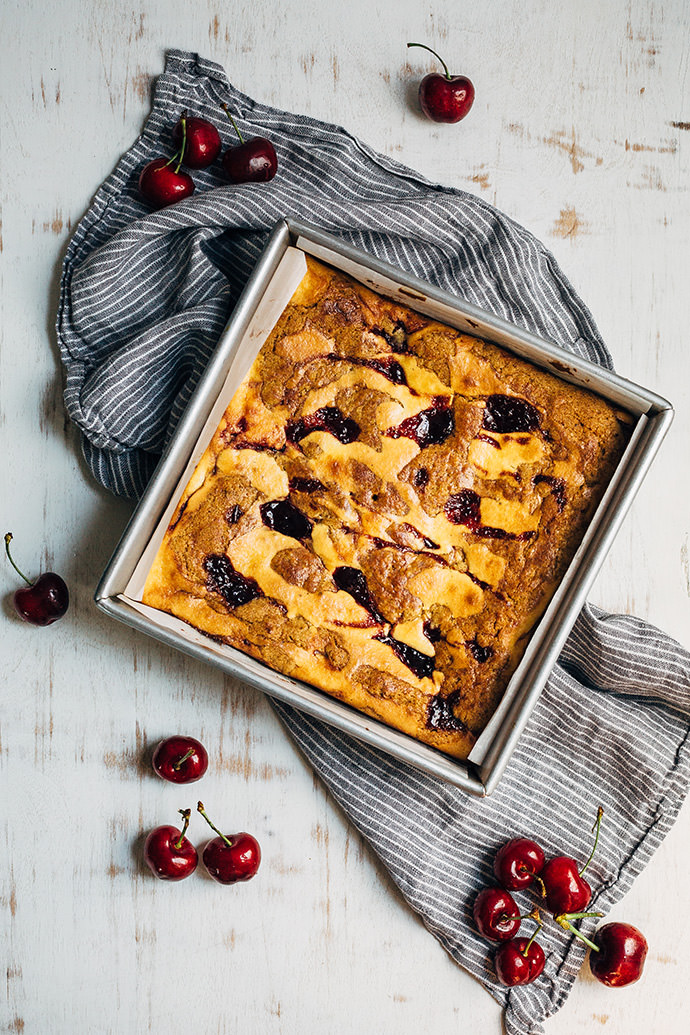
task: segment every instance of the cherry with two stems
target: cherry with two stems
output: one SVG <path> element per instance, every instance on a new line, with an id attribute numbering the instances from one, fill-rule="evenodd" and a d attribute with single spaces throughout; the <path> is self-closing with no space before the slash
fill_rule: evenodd
<path id="1" fill-rule="evenodd" d="M 216 160 L 222 149 L 220 134 L 215 126 L 205 119 L 193 116 L 189 117 L 186 110 L 181 113 L 180 118 L 174 127 L 172 133 L 172 139 L 178 154 L 181 150 L 182 163 L 189 168 L 196 169 L 206 168 Z"/>
<path id="2" fill-rule="evenodd" d="M 189 174 L 181 170 L 186 143 L 186 119 L 182 123 L 182 142 L 179 149 L 171 159 L 158 158 L 151 161 L 144 166 L 139 178 L 139 190 L 145 199 L 153 209 L 159 209 L 191 196 L 195 189 L 194 182 Z"/>
<path id="3" fill-rule="evenodd" d="M 179 810 L 184 820 L 182 831 L 171 825 L 160 826 L 151 831 L 146 839 L 144 847 L 144 859 L 156 877 L 163 880 L 178 881 L 187 877 L 195 871 L 198 864 L 198 854 L 196 848 L 185 836 L 190 822 L 191 809 Z"/>
<path id="4" fill-rule="evenodd" d="M 268 182 L 275 176 L 278 166 L 277 156 L 273 144 L 265 137 L 254 137 L 245 141 L 226 104 L 222 105 L 241 143 L 228 149 L 223 155 L 222 162 L 226 175 L 231 182 L 237 184 L 248 182 Z"/>
<path id="5" fill-rule="evenodd" d="M 178 784 L 183 784 L 195 782 L 203 777 L 208 767 L 208 754 L 201 742 L 190 736 L 172 736 L 162 741 L 156 746 L 152 758 L 152 766 L 157 775 L 167 781 Z"/>
<path id="6" fill-rule="evenodd" d="M 447 66 L 440 56 L 427 45 L 416 43 L 408 43 L 407 47 L 419 47 L 430 52 L 441 62 L 445 74 L 433 73 L 426 75 L 422 80 L 419 87 L 419 100 L 422 111 L 430 120 L 442 123 L 457 123 L 467 115 L 474 101 L 475 91 L 473 83 L 465 76 L 451 76 Z"/>
<path id="7" fill-rule="evenodd" d="M 21 618 L 28 623 L 38 626 L 48 626 L 64 616 L 69 607 L 69 593 L 68 588 L 62 577 L 53 572 L 43 573 L 32 583 L 17 566 L 12 557 L 9 545 L 13 538 L 12 532 L 7 532 L 4 538 L 7 557 L 11 565 L 27 585 L 16 590 L 13 596 L 14 607 Z"/>
<path id="8" fill-rule="evenodd" d="M 225 835 L 212 823 L 205 811 L 203 803 L 199 800 L 197 810 L 218 836 L 209 841 L 202 854 L 202 861 L 210 876 L 219 883 L 228 885 L 249 880 L 257 873 L 261 860 L 261 848 L 253 836 L 245 832 Z"/>
<path id="9" fill-rule="evenodd" d="M 531 938 L 521 937 L 513 939 L 502 944 L 495 955 L 494 964 L 498 980 L 507 987 L 530 984 L 539 977 L 545 967 L 545 954 L 543 948 L 535 939 L 543 925 L 536 908 L 530 915 L 536 922 L 537 926 Z"/>

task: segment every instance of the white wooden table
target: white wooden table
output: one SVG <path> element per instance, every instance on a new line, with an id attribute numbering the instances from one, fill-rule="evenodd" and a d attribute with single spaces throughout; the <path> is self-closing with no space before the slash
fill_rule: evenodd
<path id="1" fill-rule="evenodd" d="M 688 88 L 690 17 L 685 0 L 564 0 L 396 2 L 351 0 L 347 7 L 308 0 L 196 0 L 46 4 L 30 1 L 2 9 L 1 274 L 2 531 L 13 530 L 17 560 L 32 571 L 53 567 L 69 581 L 73 602 L 66 619 L 49 629 L 34 629 L 15 620 L 8 594 L 16 583 L 8 564 L 0 567 L 2 593 L 0 738 L 0 960 L 6 967 L 6 1003 L 0 1005 L 1 1031 L 36 1035 L 183 1031 L 285 1035 L 360 1032 L 402 1035 L 500 1032 L 500 1011 L 481 987 L 451 962 L 411 912 L 287 739 L 264 698 L 96 613 L 92 592 L 131 510 L 93 485 L 80 458 L 77 435 L 66 422 L 53 325 L 60 263 L 72 231 L 94 191 L 141 129 L 166 48 L 192 49 L 223 64 L 235 85 L 268 103 L 341 123 L 362 139 L 434 179 L 473 191 L 524 224 L 548 244 L 594 313 L 621 372 L 672 399 L 677 419 L 595 586 L 593 602 L 651 620 L 690 647 L 690 356 L 688 326 L 690 99 Z M 566 1006 L 547 1026 L 551 1035 L 603 1030 L 609 1035 L 686 1032 L 689 808 L 615 915 L 642 927 L 652 945 L 645 980 L 624 992 L 608 991 L 582 973 Z M 197 788 L 180 791 L 155 779 L 147 765 L 148 747 L 173 731 L 199 735 L 209 749 L 213 766 L 197 791 L 222 826 L 255 832 L 266 853 L 259 879 L 225 890 L 198 875 L 176 886 L 155 881 L 141 863 L 143 834 L 196 802 Z M 434 65 L 421 51 L 406 51 L 407 40 L 427 42 L 477 85 L 475 108 L 460 126 L 435 126 L 413 107 L 417 78 Z"/>

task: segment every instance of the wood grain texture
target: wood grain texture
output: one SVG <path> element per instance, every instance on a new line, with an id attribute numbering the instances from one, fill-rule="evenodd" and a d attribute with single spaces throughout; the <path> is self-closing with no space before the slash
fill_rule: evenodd
<path id="1" fill-rule="evenodd" d="M 107 0 L 87 6 L 68 0 L 51 7 L 29 0 L 2 8 L 0 187 L 0 400 L 2 516 L 15 535 L 16 559 L 28 569 L 56 567 L 70 583 L 73 604 L 65 620 L 45 631 L 19 624 L 11 609 L 12 572 L 1 567 L 3 695 L 0 699 L 0 958 L 7 969 L 0 1030 L 35 1035 L 178 1031 L 187 1012 L 199 1033 L 373 1033 L 405 1035 L 500 1031 L 499 1010 L 483 989 L 453 964 L 402 901 L 383 871 L 301 759 L 261 695 L 108 620 L 94 609 L 92 593 L 131 509 L 94 487 L 79 457 L 76 433 L 65 421 L 53 325 L 60 263 L 72 230 L 94 191 L 141 129 L 167 47 L 191 48 L 223 64 L 235 85 L 267 103 L 340 123 L 365 141 L 438 181 L 469 190 L 501 208 L 546 242 L 593 311 L 620 372 L 668 396 L 678 409 L 674 425 L 590 595 L 596 604 L 648 618 L 690 647 L 690 353 L 686 343 L 690 142 L 690 15 L 684 0 L 549 3 L 545 0 L 394 2 L 327 5 L 311 0 L 256 0 L 249 4 L 144 0 L 136 7 Z M 658 854 L 615 913 L 646 931 L 651 947 L 645 982 L 619 994 L 582 975 L 548 1032 L 679 1035 L 685 1031 L 684 943 L 690 896 L 685 878 L 690 826 L 687 807 Z M 199 875 L 175 887 L 154 881 L 140 861 L 144 833 L 196 801 L 197 789 L 179 792 L 152 777 L 147 760 L 154 742 L 173 731 L 200 736 L 213 762 L 198 792 L 221 825 L 254 831 L 265 850 L 261 875 L 246 887 L 223 889 Z M 468 120 L 455 127 L 433 125 L 416 110 L 416 84 L 434 60 L 404 47 L 408 39 L 429 43 L 476 83 L 477 99 Z"/>

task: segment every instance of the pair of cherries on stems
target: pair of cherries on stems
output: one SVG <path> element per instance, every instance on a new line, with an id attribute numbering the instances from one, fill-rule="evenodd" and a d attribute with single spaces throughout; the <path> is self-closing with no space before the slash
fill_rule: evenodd
<path id="1" fill-rule="evenodd" d="M 139 190 L 151 207 L 157 209 L 191 196 L 196 188 L 192 177 L 182 169 L 183 165 L 193 169 L 207 168 L 215 162 L 223 149 L 218 129 L 208 120 L 183 113 L 173 129 L 172 138 L 176 151 L 172 158 L 156 158 L 144 167 L 139 178 Z M 231 183 L 266 182 L 273 178 L 277 170 L 277 155 L 269 139 L 257 137 L 245 141 L 227 106 L 222 105 L 241 143 L 226 150 L 221 159 L 225 173 Z"/>
<path id="2" fill-rule="evenodd" d="M 209 875 L 219 883 L 228 885 L 249 880 L 257 873 L 261 860 L 261 851 L 257 840 L 245 831 L 224 835 L 212 822 L 206 813 L 203 803 L 199 800 L 197 809 L 217 836 L 208 842 L 202 853 L 202 862 Z M 163 880 L 178 881 L 191 875 L 198 867 L 198 850 L 186 836 L 191 816 L 191 809 L 178 810 L 183 818 L 182 829 L 167 824 L 156 828 L 147 835 L 144 847 L 144 859 L 156 877 Z M 192 783 L 202 778 L 208 768 L 208 755 L 202 744 L 193 737 L 175 736 L 162 741 L 155 749 L 152 760 L 154 770 L 162 779 L 178 784 Z"/>
<path id="3" fill-rule="evenodd" d="M 544 969 L 545 953 L 535 938 L 543 925 L 538 906 L 523 916 L 509 891 L 525 890 L 534 883 L 540 887 L 542 898 L 557 924 L 577 937 L 590 947 L 590 970 L 597 979 L 610 987 L 622 987 L 638 980 L 642 973 L 647 951 L 647 942 L 639 930 L 626 923 L 610 923 L 598 929 L 593 940 L 587 938 L 573 925 L 573 920 L 604 915 L 587 911 L 593 893 L 584 875 L 593 858 L 598 842 L 603 810 L 600 806 L 594 828 L 596 834 L 593 848 L 585 865 L 579 870 L 576 860 L 567 856 L 557 856 L 547 861 L 541 847 L 529 838 L 515 838 L 501 847 L 494 858 L 494 872 L 501 886 L 484 889 L 475 900 L 473 912 L 478 931 L 488 940 L 501 943 L 494 960 L 497 977 L 506 986 L 529 984 L 537 979 Z M 530 938 L 516 937 L 522 919 L 532 918 L 538 925 Z"/>

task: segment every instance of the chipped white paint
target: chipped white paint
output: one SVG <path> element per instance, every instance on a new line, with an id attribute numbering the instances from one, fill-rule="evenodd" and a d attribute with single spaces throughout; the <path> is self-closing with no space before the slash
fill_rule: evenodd
<path id="1" fill-rule="evenodd" d="M 278 1034 L 362 1032 L 447 1035 L 500 1031 L 499 1011 L 483 990 L 451 963 L 396 893 L 384 873 L 295 752 L 261 696 L 98 615 L 90 595 L 130 511 L 89 482 L 63 414 L 53 332 L 59 266 L 67 241 L 95 189 L 140 130 L 166 46 L 193 49 L 224 64 L 235 85 L 267 102 L 343 124 L 362 139 L 434 179 L 476 192 L 545 239 L 592 309 L 622 373 L 666 394 L 678 407 L 676 423 L 595 585 L 594 602 L 650 619 L 690 646 L 688 550 L 690 515 L 690 352 L 686 341 L 690 191 L 689 15 L 684 0 L 569 1 L 383 3 L 372 33 L 372 4 L 351 0 L 344 20 L 339 9 L 311 0 L 255 0 L 254 4 L 144 0 L 136 9 L 107 0 L 88 6 L 69 0 L 53 7 L 31 1 L 3 7 L 1 218 L 2 521 L 14 531 L 17 559 L 29 568 L 55 566 L 74 591 L 70 615 L 49 630 L 19 625 L 5 600 L 1 637 L 3 689 L 0 701 L 0 958 L 6 967 L 6 1001 L 0 1001 L 0 1030 L 28 1035 L 180 1031 Z M 609 992 L 583 975 L 548 1032 L 679 1035 L 685 1028 L 685 929 L 690 903 L 686 874 L 690 829 L 687 808 L 655 859 L 615 914 L 645 929 L 652 945 L 645 983 L 623 993 Z M 178 792 L 149 775 L 146 751 L 160 736 L 180 730 L 201 736 L 214 760 L 199 792 L 221 824 L 252 830 L 266 852 L 259 879 L 239 889 L 222 889 L 199 875 L 175 887 L 158 883 L 141 868 L 142 834 L 196 800 L 196 790 Z M 408 38 L 428 42 L 476 83 L 477 99 L 470 117 L 456 128 L 432 125 L 414 110 L 415 81 L 433 62 L 404 48 Z M 14 581 L 3 565 L 0 586 L 5 597 Z"/>

